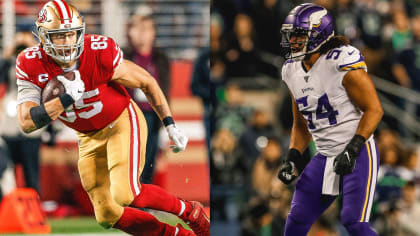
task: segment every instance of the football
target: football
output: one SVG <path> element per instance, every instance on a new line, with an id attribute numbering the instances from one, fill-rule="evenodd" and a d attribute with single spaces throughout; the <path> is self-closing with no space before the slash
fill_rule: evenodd
<path id="1" fill-rule="evenodd" d="M 65 89 L 63 84 L 56 78 L 58 77 L 55 77 L 49 81 L 46 85 L 42 91 L 42 93 L 41 98 L 42 98 L 41 102 L 44 103 L 53 99 L 65 93 Z M 60 75 L 64 76 L 66 79 L 70 80 L 74 80 L 75 78 L 74 72 L 68 72 Z"/>

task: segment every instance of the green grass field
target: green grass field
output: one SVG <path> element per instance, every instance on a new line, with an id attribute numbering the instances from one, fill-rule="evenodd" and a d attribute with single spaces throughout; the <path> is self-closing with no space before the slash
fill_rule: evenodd
<path id="1" fill-rule="evenodd" d="M 105 229 L 98 225 L 93 217 L 75 217 L 73 218 L 49 218 L 48 222 L 50 225 L 52 230 L 51 234 L 54 235 L 103 235 L 105 234 L 110 236 L 113 235 L 128 235 L 116 229 Z M 150 213 L 157 217 L 161 221 L 165 222 L 172 225 L 176 225 L 177 223 L 181 223 L 185 228 L 189 229 L 185 223 L 175 216 L 164 212 L 156 211 L 151 211 Z M 8 235 L 24 235 L 22 234 L 5 234 Z"/>

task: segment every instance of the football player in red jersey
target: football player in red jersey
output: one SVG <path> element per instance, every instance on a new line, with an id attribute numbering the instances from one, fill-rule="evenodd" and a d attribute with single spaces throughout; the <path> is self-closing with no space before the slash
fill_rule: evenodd
<path id="1" fill-rule="evenodd" d="M 97 222 L 105 228 L 113 227 L 134 235 L 209 235 L 209 221 L 200 203 L 181 200 L 171 195 L 157 186 L 138 183 L 138 179 L 143 169 L 144 164 L 147 129 L 144 117 L 141 111 L 128 95 L 124 87 L 140 88 L 144 91 L 155 111 L 165 125 L 169 137 L 174 143 L 173 152 L 184 151 L 188 140 L 186 136 L 176 127 L 165 97 L 153 77 L 142 68 L 129 61 L 123 59 L 123 53 L 115 42 L 110 38 L 100 35 L 85 34 L 85 25 L 77 9 L 63 0 L 55 0 L 46 3 L 40 12 L 36 22 L 40 46 L 26 49 L 17 57 L 16 74 L 18 86 L 18 119 L 23 130 L 28 133 L 44 126 L 57 118 L 75 131 L 79 139 L 79 156 L 78 167 L 83 187 L 87 192 L 93 205 Z M 136 208 L 147 208 L 164 211 L 177 215 L 188 224 L 194 232 L 185 229 L 178 225 L 174 227 L 159 221 L 152 215 Z M 66 93 L 43 104 L 40 100 L 43 87 L 55 76 L 64 84 Z M 75 79 L 70 81 L 59 74 L 74 71 Z"/>

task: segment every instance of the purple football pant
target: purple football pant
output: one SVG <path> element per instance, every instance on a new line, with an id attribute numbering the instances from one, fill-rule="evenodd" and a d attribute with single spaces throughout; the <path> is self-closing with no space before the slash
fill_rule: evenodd
<path id="1" fill-rule="evenodd" d="M 369 222 L 370 213 L 375 190 L 377 172 L 379 165 L 379 156 L 374 139 L 369 139 L 362 150 L 356 162 L 354 171 L 350 174 L 346 175 L 340 179 L 340 190 L 343 195 L 343 207 L 341 211 L 341 221 L 350 235 L 364 236 L 377 235 L 370 227 Z M 286 221 L 285 236 L 302 236 L 306 235 L 315 221 L 332 203 L 335 200 L 336 196 L 322 194 L 322 187 L 324 171 L 327 157 L 317 153 L 312 159 L 306 167 L 299 178 L 296 185 L 296 189 L 294 193 L 290 212 Z"/>

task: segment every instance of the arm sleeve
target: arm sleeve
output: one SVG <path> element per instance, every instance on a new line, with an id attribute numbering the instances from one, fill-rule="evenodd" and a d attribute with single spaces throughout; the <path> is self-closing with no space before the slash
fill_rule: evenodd
<path id="1" fill-rule="evenodd" d="M 17 103 L 18 105 L 25 102 L 29 101 L 34 102 L 38 104 L 40 104 L 41 92 L 41 88 L 30 82 L 24 80 L 18 79 L 17 80 L 18 91 L 17 98 Z"/>

